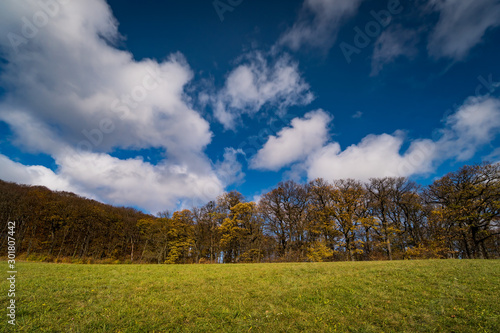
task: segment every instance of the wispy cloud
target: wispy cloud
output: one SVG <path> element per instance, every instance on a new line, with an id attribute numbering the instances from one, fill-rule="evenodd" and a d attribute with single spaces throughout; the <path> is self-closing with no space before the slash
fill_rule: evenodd
<path id="1" fill-rule="evenodd" d="M 328 0 L 305 0 L 299 14 L 298 18 L 292 27 L 283 34 L 277 44 L 287 46 L 296 51 L 305 46 L 327 50 L 331 48 L 335 42 L 339 29 L 344 22 L 355 15 L 362 0 L 338 0 L 334 1 Z"/>
<path id="2" fill-rule="evenodd" d="M 375 76 L 387 65 L 394 61 L 399 57 L 404 56 L 410 58 L 414 57 L 418 52 L 416 45 L 418 41 L 418 35 L 417 31 L 403 28 L 399 25 L 393 25 L 383 32 L 379 37 L 375 43 L 372 59 L 372 67 L 371 76 Z"/>
<path id="3" fill-rule="evenodd" d="M 355 112 L 352 116 L 352 118 L 357 119 L 361 118 L 363 116 L 363 112 L 359 111 Z"/>
<path id="4" fill-rule="evenodd" d="M 484 35 L 488 29 L 500 26 L 500 3 L 496 0 L 449 0 L 445 1 L 441 0 L 430 0 L 429 4 L 433 10 L 439 13 L 440 17 L 429 38 L 428 50 L 430 55 L 435 58 L 447 57 L 456 60 L 463 60 L 468 54 L 470 50 L 481 42 Z"/>

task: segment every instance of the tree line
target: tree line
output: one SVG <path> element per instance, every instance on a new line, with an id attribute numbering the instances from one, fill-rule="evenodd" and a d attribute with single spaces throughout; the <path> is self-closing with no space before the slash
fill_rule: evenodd
<path id="1" fill-rule="evenodd" d="M 424 187 L 403 177 L 372 178 L 367 182 L 348 179 L 329 182 L 320 178 L 305 184 L 287 181 L 280 183 L 257 202 L 248 202 L 239 192 L 233 191 L 224 194 L 203 206 L 174 212 L 161 212 L 156 216 L 145 214 L 135 209 L 107 205 L 66 192 L 53 192 L 44 187 L 21 185 L 0 181 L 0 217 L 4 223 L 1 241 L 2 247 L 6 244 L 8 232 L 7 221 L 16 221 L 17 257 L 34 260 L 81 262 L 184 263 L 227 263 L 252 262 L 366 260 L 433 258 L 500 258 L 500 164 L 482 164 L 462 167 Z"/>

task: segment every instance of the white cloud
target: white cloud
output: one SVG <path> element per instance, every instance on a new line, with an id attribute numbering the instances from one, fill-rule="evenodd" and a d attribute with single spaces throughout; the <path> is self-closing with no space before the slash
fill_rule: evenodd
<path id="1" fill-rule="evenodd" d="M 403 132 L 398 131 L 394 134 L 368 135 L 358 144 L 352 145 L 343 150 L 337 142 L 330 143 L 309 155 L 307 160 L 303 167 L 306 171 L 309 179 L 319 178 L 331 179 L 351 178 L 366 180 L 372 177 L 397 176 L 408 176 L 431 172 L 435 166 L 447 159 L 454 159 L 462 161 L 472 158 L 480 148 L 489 143 L 500 133 L 500 100 L 489 97 L 471 97 L 453 114 L 447 117 L 444 128 L 440 130 L 441 135 L 438 140 L 420 139 L 412 141 L 409 147 L 405 152 L 401 152 L 405 139 Z"/>
<path id="2" fill-rule="evenodd" d="M 174 54 L 160 62 L 148 59 L 136 61 L 130 53 L 113 47 L 113 41 L 120 40 L 116 22 L 105 0 L 50 2 L 6 0 L 0 3 L 0 50 L 4 60 L 0 81 L 7 92 L 0 106 L 0 120 L 7 122 L 14 133 L 14 143 L 26 151 L 47 153 L 55 159 L 58 169 L 54 172 L 41 166 L 25 166 L 3 157 L 2 163 L 9 168 L 1 168 L 0 178 L 32 184 L 41 184 L 53 189 L 69 189 L 85 195 L 91 193 L 102 200 L 116 204 L 134 204 L 152 210 L 174 208 L 178 201 L 185 199 L 202 201 L 214 198 L 223 191 L 224 183 L 217 177 L 217 171 L 203 151 L 213 138 L 209 125 L 190 105 L 184 91 L 193 74 L 182 54 Z M 116 148 L 127 149 L 160 148 L 165 151 L 165 159 L 156 166 L 137 159 L 120 160 L 107 154 Z M 275 75 L 286 81 L 287 67 Z M 52 7 L 43 12 L 42 3 L 51 3 Z"/>
<path id="3" fill-rule="evenodd" d="M 237 160 L 238 155 L 245 155 L 241 149 L 235 149 L 229 147 L 224 150 L 223 160 L 216 163 L 216 168 L 219 178 L 223 183 L 227 185 L 232 184 L 236 184 L 241 183 L 244 179 L 245 174 L 242 170 L 242 164 Z"/>
<path id="4" fill-rule="evenodd" d="M 481 42 L 483 36 L 488 29 L 496 27 L 500 25 L 500 3 L 496 0 L 430 0 L 429 2 L 433 9 L 439 12 L 440 16 L 439 20 L 429 38 L 428 50 L 430 55 L 436 58 L 447 57 L 456 60 L 463 60 L 472 48 Z"/>
<path id="5" fill-rule="evenodd" d="M 328 139 L 328 125 L 331 120 L 330 116 L 322 110 L 317 110 L 305 114 L 303 118 L 294 118 L 291 122 L 291 126 L 283 129 L 275 136 L 270 136 L 268 140 L 264 145 L 251 160 L 251 166 L 257 169 L 278 170 L 285 166 L 303 159 L 313 151 L 323 146 Z"/>
<path id="6" fill-rule="evenodd" d="M 13 143 L 31 152 L 43 152 L 49 154 L 53 154 L 60 150 L 64 146 L 64 142 L 50 129 L 49 125 L 37 119 L 36 115 L 28 113 L 23 109 L 8 108 L 5 104 L 0 104 L 0 120 L 1 120 L 9 124 L 11 128 L 15 131 L 17 135 L 14 139 Z"/>
<path id="7" fill-rule="evenodd" d="M 35 166 L 26 166 L 20 163 L 13 161 L 4 155 L 0 154 L 0 163 L 1 177 L 3 180 L 25 184 L 45 186 L 54 190 L 63 191 L 82 192 L 81 190 L 76 188 L 70 184 L 70 180 L 59 176 L 49 169 L 43 166 L 33 165 Z"/>
<path id="8" fill-rule="evenodd" d="M 417 41 L 417 32 L 413 30 L 405 29 L 398 25 L 395 25 L 390 27 L 381 34 L 375 43 L 372 59 L 372 67 L 371 76 L 376 76 L 382 70 L 384 66 L 394 61 L 401 56 L 412 57 L 417 54 L 417 50 L 416 45 Z"/>
<path id="9" fill-rule="evenodd" d="M 442 137 L 437 143 L 441 148 L 441 155 L 456 158 L 462 161 L 469 159 L 474 156 L 478 148 L 491 142 L 497 136 L 500 131 L 500 100 L 490 97 L 470 97 L 456 112 L 448 117 L 445 122 L 446 126 L 442 131 Z"/>
<path id="10" fill-rule="evenodd" d="M 338 142 L 328 142 L 327 125 L 331 119 L 325 112 L 320 110 L 306 114 L 305 118 L 294 118 L 290 126 L 280 131 L 277 136 L 270 136 L 263 148 L 252 158 L 252 167 L 276 171 L 291 164 L 291 175 L 297 175 L 304 171 L 309 179 L 322 178 L 329 180 L 348 178 L 367 180 L 372 177 L 399 176 L 410 176 L 418 174 L 426 174 L 432 172 L 437 165 L 448 159 L 465 160 L 472 158 L 480 148 L 492 142 L 500 132 L 500 100 L 487 97 L 471 97 L 453 114 L 447 117 L 444 126 L 440 131 L 440 136 L 437 140 L 423 139 L 415 139 L 409 142 L 404 132 L 398 130 L 393 134 L 367 135 L 358 143 L 342 149 Z M 409 147 L 403 151 L 404 143 L 409 143 Z"/>
<path id="11" fill-rule="evenodd" d="M 352 116 L 352 118 L 357 119 L 361 118 L 363 116 L 363 112 L 358 110 L 358 111 L 355 112 Z"/>
<path id="12" fill-rule="evenodd" d="M 309 91 L 310 87 L 302 78 L 298 70 L 298 65 L 285 54 L 276 60 L 271 65 L 261 52 L 255 52 L 246 55 L 246 61 L 237 67 L 228 74 L 224 88 L 215 97 L 213 101 L 214 114 L 218 121 L 222 123 L 226 129 L 235 129 L 236 123 L 243 114 L 253 115 L 258 112 L 264 107 L 272 108 L 275 112 L 282 114 L 289 107 L 295 105 L 308 105 L 313 99 L 313 94 Z"/>
<path id="13" fill-rule="evenodd" d="M 401 155 L 400 151 L 405 139 L 401 132 L 391 135 L 387 134 L 366 136 L 359 144 L 350 146 L 342 151 L 340 145 L 336 142 L 330 143 L 315 153 L 311 155 L 306 163 L 308 179 L 323 178 L 331 180 L 335 179 L 352 178 L 362 180 L 367 180 L 373 177 L 400 176 L 409 176 L 415 173 L 424 173 L 430 171 L 430 162 L 434 155 L 434 145 L 428 141 L 417 141 L 413 143 L 405 154 Z"/>
<path id="14" fill-rule="evenodd" d="M 59 165 L 59 173 L 61 177 L 68 178 L 79 187 L 97 195 L 99 199 L 115 204 L 136 205 L 153 212 L 159 211 L 163 209 L 175 207 L 185 202 L 196 204 L 210 200 L 222 193 L 224 185 L 211 170 L 206 160 L 200 156 L 191 156 L 191 164 L 170 163 L 167 159 L 157 165 L 153 165 L 139 158 L 123 160 L 101 153 L 84 153 L 78 152 L 74 155 L 70 152 L 55 160 Z"/>
<path id="15" fill-rule="evenodd" d="M 11 160 L 7 157 L 0 154 L 0 167 L 2 171 L 1 178 L 5 180 L 20 183 L 45 186 L 53 190 L 70 191 L 94 199 L 118 205 L 132 205 L 141 207 L 151 212 L 156 212 L 166 208 L 174 208 L 182 204 L 189 206 L 206 202 L 222 192 L 224 186 L 216 175 L 210 174 L 209 170 L 204 174 L 192 170 L 186 165 L 170 164 L 167 160 L 157 165 L 153 165 L 138 158 L 123 160 L 101 153 L 85 153 L 67 149 L 64 153 L 56 157 L 58 168 L 56 172 L 40 165 L 26 166 Z"/>
<path id="16" fill-rule="evenodd" d="M 278 43 L 282 45 L 286 45 L 295 51 L 306 45 L 327 50 L 331 48 L 335 41 L 340 26 L 348 19 L 355 15 L 362 0 L 338 0 L 334 1 L 328 0 L 305 0 L 301 9 L 297 20 L 291 28 L 283 34 Z"/>
<path id="17" fill-rule="evenodd" d="M 1 106 L 0 117 L 9 112 L 23 113 L 37 121 L 56 127 L 59 137 L 73 146 L 84 140 L 89 140 L 82 132 L 87 131 L 90 136 L 102 127 L 102 120 L 109 120 L 115 128 L 101 138 L 98 134 L 93 135 L 92 147 L 104 152 L 114 147 L 128 148 L 165 147 L 173 154 L 185 150 L 196 151 L 204 148 L 212 139 L 208 123 L 186 104 L 183 92 L 184 87 L 194 76 L 182 55 L 174 54 L 161 63 L 152 60 L 134 61 L 130 53 L 116 49 L 103 40 L 101 36 L 107 36 L 110 40 L 119 38 L 114 19 L 107 4 L 100 0 L 91 0 L 83 2 L 69 2 L 60 6 L 59 14 L 50 18 L 46 26 L 40 27 L 37 34 L 15 50 L 7 39 L 2 39 L 2 50 L 8 63 L 3 68 L 1 79 L 8 92 L 8 101 Z M 29 18 L 40 9 L 35 1 L 22 2 L 9 0 L 2 3 L 9 11 L 11 7 L 24 11 L 24 16 Z M 22 35 L 23 22 L 20 16 L 7 15 L 11 30 Z"/>

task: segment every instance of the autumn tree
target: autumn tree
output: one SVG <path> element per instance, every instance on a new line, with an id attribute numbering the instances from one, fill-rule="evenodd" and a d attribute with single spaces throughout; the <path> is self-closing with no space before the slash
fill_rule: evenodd
<path id="1" fill-rule="evenodd" d="M 284 257 L 293 258 L 299 260 L 306 257 L 308 237 L 308 229 L 310 221 L 310 217 L 308 214 L 308 206 L 309 194 L 306 186 L 298 184 L 293 181 L 287 181 L 279 184 L 277 188 L 262 196 L 260 203 L 260 209 L 265 219 L 266 227 L 277 239 L 279 256 Z"/>
<path id="2" fill-rule="evenodd" d="M 221 248 L 224 252 L 224 262 L 259 262 L 262 256 L 263 224 L 262 219 L 258 211 L 255 203 L 252 202 L 248 203 L 239 203 L 232 207 L 230 216 L 226 218 L 219 228 L 221 235 L 220 243 Z"/>
<path id="3" fill-rule="evenodd" d="M 193 216 L 190 210 L 185 209 L 179 212 L 174 212 L 171 218 L 166 220 L 166 248 L 165 263 L 171 264 L 178 263 L 187 263 L 189 257 L 194 244 L 194 233 Z"/>
<path id="4" fill-rule="evenodd" d="M 334 187 L 323 179 L 315 179 L 309 183 L 309 206 L 308 208 L 310 216 L 309 232 L 313 247 L 315 248 L 315 253 L 333 254 L 333 251 L 338 243 L 338 239 L 341 235 L 336 226 L 335 213 L 335 204 Z M 330 251 L 323 251 L 323 245 L 332 250 Z M 317 258 L 318 254 L 314 256 Z"/>
<path id="5" fill-rule="evenodd" d="M 448 226 L 448 230 L 453 233 L 462 245 L 464 256 L 468 258 L 489 258 L 486 242 L 500 234 L 498 227 L 498 221 L 500 214 L 500 164 L 482 164 L 484 165 L 464 166 L 460 170 L 448 174 L 430 185 L 426 191 L 426 196 L 430 204 L 435 206 L 434 214 L 440 217 Z"/>
<path id="6" fill-rule="evenodd" d="M 220 217 L 226 215 L 220 211 L 215 201 L 211 201 L 200 208 L 193 208 L 193 215 L 196 222 L 194 228 L 195 235 L 194 240 L 195 240 L 196 262 L 208 262 L 213 263 L 217 262 L 219 255 L 220 234 L 218 229 L 221 219 Z"/>
<path id="7" fill-rule="evenodd" d="M 348 260 L 354 261 L 355 257 L 354 254 L 362 252 L 362 249 L 356 249 L 355 243 L 358 237 L 358 232 L 364 217 L 365 191 L 361 182 L 351 179 L 341 180 L 336 181 L 332 193 L 334 205 L 333 206 L 333 212 L 338 230 L 341 233 Z"/>
<path id="8" fill-rule="evenodd" d="M 404 228 L 402 223 L 403 219 L 402 211 L 398 207 L 398 201 L 407 193 L 411 190 L 413 185 L 404 177 L 386 177 L 384 178 L 372 178 L 366 187 L 368 193 L 369 203 L 371 207 L 373 216 L 377 219 L 377 224 L 373 229 L 381 239 L 386 251 L 388 260 L 393 260 L 393 243 L 398 240 L 398 236 L 402 233 Z M 404 246 L 399 238 L 401 251 L 404 251 Z"/>
<path id="9" fill-rule="evenodd" d="M 283 182 L 260 198 L 259 203 L 245 202 L 243 195 L 236 191 L 229 192 L 201 207 L 174 212 L 164 211 L 155 216 L 143 213 L 132 208 L 114 207 L 67 192 L 54 192 L 42 186 L 28 186 L 0 181 L 1 244 L 6 245 L 7 221 L 16 221 L 16 248 L 19 258 L 32 260 L 88 262 L 99 261 L 178 263 L 205 262 L 249 262 L 282 260 L 289 261 L 320 261 L 341 259 L 420 258 L 496 258 L 500 256 L 500 163 L 466 166 L 435 181 L 432 185 L 422 188 L 405 178 L 389 178 L 371 179 L 366 185 L 354 180 L 338 180 L 332 183 L 319 178 L 304 185 L 291 181 Z"/>

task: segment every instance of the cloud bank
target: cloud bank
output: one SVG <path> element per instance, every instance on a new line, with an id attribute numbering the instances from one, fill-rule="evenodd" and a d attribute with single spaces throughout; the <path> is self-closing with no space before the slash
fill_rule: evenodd
<path id="1" fill-rule="evenodd" d="M 331 117 L 321 110 L 309 113 L 302 118 L 293 119 L 290 127 L 285 128 L 275 136 L 270 136 L 265 144 L 253 158 L 253 167 L 275 171 L 291 165 L 292 169 L 301 168 L 306 174 L 308 179 L 323 178 L 329 180 L 348 178 L 364 180 L 375 177 L 400 176 L 404 177 L 432 172 L 443 161 L 450 159 L 461 161 L 469 159 L 482 147 L 496 138 L 500 132 L 500 100 L 492 97 L 471 97 L 453 114 L 447 117 L 443 127 L 438 132 L 438 139 L 415 139 L 408 142 L 404 131 L 399 130 L 392 134 L 368 135 L 359 142 L 343 149 L 338 142 L 329 142 L 327 132 Z M 402 148 L 406 142 L 410 145 L 404 152 Z"/>

